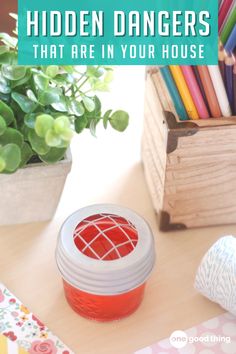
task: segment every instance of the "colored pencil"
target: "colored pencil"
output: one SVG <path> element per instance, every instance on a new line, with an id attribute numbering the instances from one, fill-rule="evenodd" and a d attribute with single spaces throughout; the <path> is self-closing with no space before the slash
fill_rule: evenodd
<path id="1" fill-rule="evenodd" d="M 233 108 L 234 104 L 234 100 L 233 81 L 233 71 L 235 60 L 232 54 L 231 56 L 227 56 L 225 60 L 225 78 L 226 90 L 229 101 L 231 108 L 232 110 Z"/>
<path id="2" fill-rule="evenodd" d="M 222 5 L 219 11 L 218 23 L 219 31 L 221 31 L 223 25 L 227 15 L 233 2 L 233 0 L 224 0 L 222 3 Z"/>
<path id="3" fill-rule="evenodd" d="M 234 101 L 233 114 L 236 115 L 236 65 L 234 65 L 233 75 L 233 79 L 234 93 Z"/>
<path id="4" fill-rule="evenodd" d="M 236 22 L 236 8 L 235 3 L 230 14 L 226 22 L 220 35 L 221 42 L 225 45 L 233 29 Z"/>
<path id="5" fill-rule="evenodd" d="M 199 87 L 193 70 L 191 66 L 181 66 L 182 71 L 192 97 L 197 110 L 198 114 L 200 118 L 204 118 L 206 119 L 210 117 Z"/>
<path id="6" fill-rule="evenodd" d="M 235 2 L 235 0 L 233 0 L 233 1 L 229 9 L 222 25 L 218 33 L 219 33 L 220 36 L 229 18 L 233 8 L 234 8 Z"/>
<path id="7" fill-rule="evenodd" d="M 211 115 L 214 118 L 218 118 L 222 116 L 220 108 L 216 95 L 211 79 L 208 69 L 206 66 L 198 66 L 197 69 L 207 98 L 210 109 Z"/>
<path id="8" fill-rule="evenodd" d="M 208 68 L 210 75 L 215 91 L 218 101 L 222 114 L 225 117 L 229 117 L 233 114 L 232 113 L 227 95 L 224 84 L 219 67 L 216 65 L 211 65 L 213 66 L 208 66 Z"/>
<path id="9" fill-rule="evenodd" d="M 177 87 L 183 102 L 189 118 L 192 119 L 199 119 L 199 117 L 198 113 L 187 85 L 180 67 L 171 65 L 169 67 L 172 75 Z"/>
<path id="10" fill-rule="evenodd" d="M 236 24 L 235 24 L 233 29 L 225 45 L 225 51 L 228 53 L 232 53 L 234 49 L 236 46 Z"/>
<path id="11" fill-rule="evenodd" d="M 203 98 L 208 111 L 209 112 L 210 112 L 210 108 L 208 102 L 205 92 L 204 88 L 202 84 L 200 76 L 198 71 L 197 66 L 192 66 L 197 82 Z"/>
<path id="12" fill-rule="evenodd" d="M 179 118 L 174 106 L 173 102 L 168 89 L 164 80 L 161 74 L 160 70 L 156 70 L 158 71 L 152 75 L 152 76 L 154 83 L 155 86 L 158 92 L 160 99 L 161 102 L 163 106 L 163 110 L 166 111 L 172 112 L 178 118 Z"/>
<path id="13" fill-rule="evenodd" d="M 218 60 L 219 66 L 221 73 L 223 81 L 225 81 L 225 71 L 224 73 L 225 67 L 225 60 L 226 54 L 223 48 L 220 48 L 218 56 Z"/>
<path id="14" fill-rule="evenodd" d="M 171 97 L 173 101 L 175 108 L 180 120 L 188 120 L 188 116 L 186 111 L 182 100 L 176 86 L 172 76 L 168 67 L 166 66 L 160 68 L 160 71 L 163 78 L 169 91 Z"/>

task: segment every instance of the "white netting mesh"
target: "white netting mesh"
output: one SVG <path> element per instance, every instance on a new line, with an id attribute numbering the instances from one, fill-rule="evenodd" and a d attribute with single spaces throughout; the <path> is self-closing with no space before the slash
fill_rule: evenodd
<path id="1" fill-rule="evenodd" d="M 93 215 L 85 219 L 77 225 L 74 234 L 74 241 L 78 249 L 84 254 L 92 258 L 103 260 L 112 260 L 124 257 L 133 251 L 137 244 L 138 240 L 138 235 L 135 226 L 129 221 L 122 217 L 111 214 L 96 214 L 98 215 Z"/>

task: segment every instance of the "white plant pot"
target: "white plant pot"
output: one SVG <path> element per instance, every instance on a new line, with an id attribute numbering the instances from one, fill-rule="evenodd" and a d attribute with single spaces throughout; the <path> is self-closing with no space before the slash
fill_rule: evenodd
<path id="1" fill-rule="evenodd" d="M 24 168 L 19 170 L 14 174 L 8 175 L 0 174 L 0 225 L 5 225 L 27 223 L 50 220 L 54 215 L 62 193 L 66 178 L 71 169 L 71 156 L 69 151 L 66 155 L 65 159 L 55 164 L 49 165 L 42 163 L 29 164 Z"/>

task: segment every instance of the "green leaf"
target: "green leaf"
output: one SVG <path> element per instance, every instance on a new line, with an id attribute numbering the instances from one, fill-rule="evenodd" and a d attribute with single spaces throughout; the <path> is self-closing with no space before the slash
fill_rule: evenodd
<path id="1" fill-rule="evenodd" d="M 51 130 L 54 124 L 54 120 L 53 117 L 47 114 L 42 114 L 37 116 L 35 124 L 35 130 L 37 135 L 42 138 L 45 138 L 46 135 L 49 130 Z"/>
<path id="2" fill-rule="evenodd" d="M 22 79 L 26 74 L 26 67 L 22 66 L 15 65 L 3 64 L 2 67 L 2 73 L 4 77 L 8 79 L 13 81 Z"/>
<path id="3" fill-rule="evenodd" d="M 4 119 L 7 125 L 10 125 L 14 120 L 14 114 L 11 108 L 6 104 L 2 101 L 0 99 L 0 114 Z"/>
<path id="4" fill-rule="evenodd" d="M 21 162 L 19 167 L 21 168 L 27 164 L 30 159 L 34 154 L 33 151 L 28 143 L 24 142 L 24 143 L 21 149 Z"/>
<path id="5" fill-rule="evenodd" d="M 33 91 L 29 89 L 28 89 L 26 93 L 28 98 L 32 101 L 36 103 L 38 103 L 38 101 Z"/>
<path id="6" fill-rule="evenodd" d="M 17 38 L 15 38 L 11 36 L 6 33 L 0 33 L 0 38 L 3 43 L 11 48 L 15 48 L 17 46 L 17 42 L 18 42 Z"/>
<path id="7" fill-rule="evenodd" d="M 35 128 L 35 124 L 36 120 L 38 114 L 34 113 L 28 113 L 30 114 L 26 114 L 24 118 L 24 122 L 27 127 L 31 129 L 34 129 Z"/>
<path id="8" fill-rule="evenodd" d="M 6 131 L 7 127 L 6 123 L 3 117 L 1 115 L 0 118 L 0 136 Z"/>
<path id="9" fill-rule="evenodd" d="M 62 160 L 65 155 L 67 148 L 51 148 L 49 152 L 42 156 L 41 154 L 39 157 L 43 162 L 48 163 L 55 163 L 61 160 Z"/>
<path id="10" fill-rule="evenodd" d="M 47 131 L 45 138 L 45 140 L 48 146 L 53 147 L 58 147 L 62 144 L 62 140 L 60 136 L 61 135 L 59 135 L 52 129 L 51 129 Z"/>
<path id="11" fill-rule="evenodd" d="M 75 129 L 76 133 L 80 133 L 86 128 L 88 123 L 88 119 L 87 119 L 86 115 L 84 115 L 82 116 L 77 118 L 74 123 L 75 127 Z"/>
<path id="12" fill-rule="evenodd" d="M 83 100 L 84 105 L 85 107 L 89 112 L 93 112 L 95 109 L 96 108 L 94 100 L 88 97 L 84 97 Z"/>
<path id="13" fill-rule="evenodd" d="M 7 104 L 10 104 L 10 100 L 11 98 L 10 94 L 2 94 L 0 91 L 0 101 L 2 101 Z"/>
<path id="14" fill-rule="evenodd" d="M 88 77 L 93 77 L 96 71 L 96 67 L 91 65 L 92 66 L 87 66 L 87 70 L 86 73 Z"/>
<path id="15" fill-rule="evenodd" d="M 85 112 L 83 105 L 78 101 L 77 100 L 73 100 L 68 103 L 68 110 L 69 114 L 70 114 L 74 115 L 78 117 L 82 116 Z"/>
<path id="16" fill-rule="evenodd" d="M 93 90 L 96 91 L 106 92 L 109 91 L 109 84 L 105 83 L 107 82 L 100 81 L 96 81 L 93 85 Z"/>
<path id="17" fill-rule="evenodd" d="M 36 153 L 40 155 L 44 155 L 48 153 L 50 149 L 50 148 L 46 143 L 44 139 L 39 137 L 34 130 L 30 130 L 28 134 L 28 138 L 32 148 Z"/>
<path id="18" fill-rule="evenodd" d="M 13 92 L 12 95 L 11 94 L 13 100 L 19 105 L 23 112 L 28 113 L 30 113 L 34 111 L 37 106 L 34 102 L 33 102 L 27 97 L 23 95 L 16 92 Z"/>
<path id="19" fill-rule="evenodd" d="M 127 112 L 121 110 L 117 110 L 119 111 L 114 112 L 110 118 L 109 121 L 112 127 L 116 130 L 120 132 L 123 132 L 127 127 L 129 123 L 129 116 Z"/>
<path id="20" fill-rule="evenodd" d="M 65 146 L 68 146 L 73 136 L 73 130 L 69 128 L 65 129 L 64 130 L 60 135 L 63 140 Z"/>
<path id="21" fill-rule="evenodd" d="M 66 84 L 67 86 L 68 80 L 68 76 L 70 75 L 66 74 L 58 74 L 55 78 L 51 79 L 52 83 L 53 83 L 60 87 L 61 85 L 61 87 L 65 87 Z"/>
<path id="22" fill-rule="evenodd" d="M 95 66 L 87 66 L 87 70 L 86 72 L 89 77 L 93 77 L 98 78 L 102 76 L 103 76 L 104 72 L 104 70 L 101 66 L 100 68 Z"/>
<path id="23" fill-rule="evenodd" d="M 62 67 L 67 73 L 72 74 L 73 74 L 74 70 L 74 67 L 72 66 L 64 66 Z"/>
<path id="24" fill-rule="evenodd" d="M 45 91 L 41 92 L 39 98 L 39 102 L 44 105 L 50 105 L 54 103 L 60 102 L 60 94 L 57 88 L 52 88 Z"/>
<path id="25" fill-rule="evenodd" d="M 84 115 L 85 115 L 87 120 L 87 124 L 86 127 L 89 128 L 90 126 L 91 121 L 94 120 L 96 122 L 96 126 L 97 125 L 100 119 L 101 115 L 101 103 L 98 97 L 94 95 L 93 100 L 95 104 L 95 110 L 92 112 L 88 112 L 87 109 Z"/>
<path id="26" fill-rule="evenodd" d="M 4 46 L 0 46 L 0 55 L 1 55 L 9 51 L 9 47 L 5 45 Z"/>
<path id="27" fill-rule="evenodd" d="M 7 52 L 0 55 L 0 64 L 7 64 L 16 65 L 17 63 L 17 54 L 14 52 Z"/>
<path id="28" fill-rule="evenodd" d="M 56 103 L 54 103 L 50 106 L 54 107 L 52 108 L 59 112 L 67 112 L 68 108 L 67 109 L 67 104 L 65 99 L 62 95 L 60 98 L 60 101 Z"/>
<path id="29" fill-rule="evenodd" d="M 32 75 L 30 70 L 27 70 L 26 74 L 22 79 L 14 81 L 11 82 L 11 88 L 13 89 L 19 86 L 21 86 L 28 82 L 30 80 L 31 76 Z"/>
<path id="30" fill-rule="evenodd" d="M 22 134 L 25 141 L 28 141 L 28 135 L 30 128 L 25 124 L 23 124 L 20 129 L 21 134 Z"/>
<path id="31" fill-rule="evenodd" d="M 62 133 L 66 130 L 70 128 L 70 122 L 67 116 L 59 116 L 59 117 L 55 119 L 54 124 L 54 129 L 57 134 L 61 134 Z"/>
<path id="32" fill-rule="evenodd" d="M 1 173 L 5 170 L 6 164 L 5 160 L 1 157 L 1 153 L 0 155 L 0 173 Z"/>
<path id="33" fill-rule="evenodd" d="M 8 144 L 11 143 L 18 145 L 21 148 L 23 144 L 23 135 L 17 130 L 13 128 L 9 128 L 9 126 L 5 131 L 0 137 L 0 145 L 2 145 L 3 146 Z"/>
<path id="34" fill-rule="evenodd" d="M 45 77 L 46 76 L 39 74 L 37 74 L 33 76 L 35 84 L 37 89 L 44 90 L 46 90 L 48 87 L 49 83 L 49 79 Z"/>
<path id="35" fill-rule="evenodd" d="M 110 84 L 113 80 L 113 71 L 107 71 L 107 72 L 104 78 L 104 82 L 107 84 Z"/>
<path id="36" fill-rule="evenodd" d="M 98 123 L 98 121 L 94 119 L 92 120 L 91 120 L 89 128 L 91 133 L 95 138 L 96 136 L 96 127 Z"/>
<path id="37" fill-rule="evenodd" d="M 110 115 L 112 112 L 112 110 L 108 110 L 104 115 L 103 120 L 103 124 L 105 129 L 107 129 L 108 122 L 110 117 Z"/>
<path id="38" fill-rule="evenodd" d="M 66 78 L 66 82 L 71 85 L 74 84 L 75 84 L 76 80 L 75 76 L 74 76 L 71 74 L 67 74 Z M 76 86 L 75 88 L 77 88 Z"/>
<path id="39" fill-rule="evenodd" d="M 52 78 L 54 78 L 59 72 L 59 67 L 55 65 L 50 65 L 52 66 L 48 66 L 46 69 L 46 75 Z"/>
<path id="40" fill-rule="evenodd" d="M 0 92 L 4 94 L 9 94 L 11 91 L 11 89 L 7 80 L 0 74 Z"/>
<path id="41" fill-rule="evenodd" d="M 4 171 L 8 172 L 12 172 L 16 171 L 20 164 L 21 160 L 21 151 L 18 145 L 10 143 L 0 148 L 0 153 L 1 159 L 5 161 L 5 167 Z"/>
<path id="42" fill-rule="evenodd" d="M 95 105 L 95 110 L 96 116 L 100 116 L 101 112 L 101 102 L 99 98 L 95 95 L 93 99 L 94 99 Z"/>

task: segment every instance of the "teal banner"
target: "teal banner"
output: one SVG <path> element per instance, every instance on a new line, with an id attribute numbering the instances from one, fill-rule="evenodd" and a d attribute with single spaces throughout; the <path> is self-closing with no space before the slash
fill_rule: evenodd
<path id="1" fill-rule="evenodd" d="M 210 65 L 217 64 L 218 54 L 218 0 L 200 0 L 196 1 L 184 0 L 147 0 L 143 1 L 131 0 L 117 0 L 113 1 L 103 0 L 62 0 L 18 0 L 19 30 L 19 53 L 18 62 L 22 65 L 48 65 L 52 64 L 65 65 L 75 65 L 79 64 L 94 65 L 164 65 L 168 64 L 193 65 Z"/>

